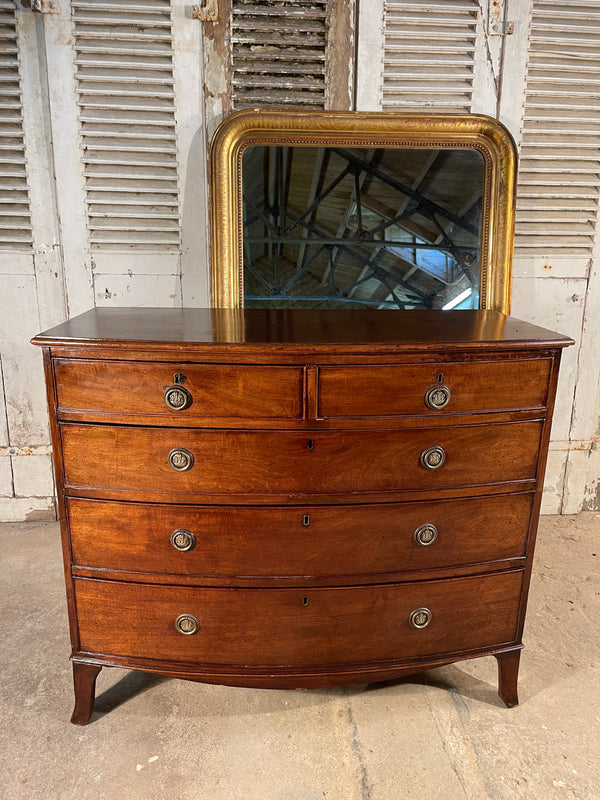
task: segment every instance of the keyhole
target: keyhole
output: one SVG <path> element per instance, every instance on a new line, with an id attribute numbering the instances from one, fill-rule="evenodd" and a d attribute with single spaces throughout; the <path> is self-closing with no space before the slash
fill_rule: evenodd
<path id="1" fill-rule="evenodd" d="M 310 525 L 311 519 L 309 514 L 307 514 L 303 516 L 302 524 L 307 527 Z"/>
<path id="2" fill-rule="evenodd" d="M 182 384 L 187 380 L 187 376 L 181 373 L 175 373 L 174 376 L 174 383 L 177 384 Z"/>
<path id="3" fill-rule="evenodd" d="M 305 595 L 302 599 L 302 605 L 306 607 L 307 605 L 308 607 L 308 597 L 306 596 Z"/>
<path id="4" fill-rule="evenodd" d="M 312 450 L 314 446 L 314 443 L 312 439 L 308 439 L 307 442 L 307 448 L 308 450 Z"/>
<path id="5" fill-rule="evenodd" d="M 439 373 L 438 375 L 437 382 L 441 384 L 442 382 L 443 384 L 443 373 Z"/>

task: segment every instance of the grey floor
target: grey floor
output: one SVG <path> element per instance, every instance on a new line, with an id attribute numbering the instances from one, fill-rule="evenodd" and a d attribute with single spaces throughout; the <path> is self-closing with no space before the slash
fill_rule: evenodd
<path id="1" fill-rule="evenodd" d="M 1 567 L 0 796 L 4 800 L 237 800 L 394 800 L 399 799 L 492 800 L 600 800 L 600 514 L 588 513 L 573 517 L 542 517 L 520 675 L 520 707 L 506 710 L 497 697 L 495 659 L 489 658 L 454 665 L 385 685 L 314 691 L 249 690 L 196 684 L 110 669 L 103 670 L 98 680 L 96 711 L 88 727 L 71 726 L 72 695 L 68 637 L 57 524 L 52 523 L 0 524 Z"/>

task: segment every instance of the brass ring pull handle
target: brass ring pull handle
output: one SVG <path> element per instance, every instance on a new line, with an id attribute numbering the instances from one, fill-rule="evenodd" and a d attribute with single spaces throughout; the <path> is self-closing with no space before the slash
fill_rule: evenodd
<path id="1" fill-rule="evenodd" d="M 437 445 L 426 448 L 421 455 L 421 463 L 426 469 L 431 470 L 439 469 L 444 463 L 446 458 L 446 454 L 443 447 Z"/>
<path id="2" fill-rule="evenodd" d="M 194 463 L 194 458 L 191 452 L 184 448 L 176 448 L 171 450 L 168 456 L 168 462 L 170 467 L 174 470 L 180 472 L 184 472 L 190 470 Z"/>
<path id="3" fill-rule="evenodd" d="M 189 407 L 192 402 L 192 395 L 187 389 L 180 385 L 171 385 L 166 388 L 164 394 L 164 402 L 168 408 L 174 411 L 180 411 Z"/>
<path id="4" fill-rule="evenodd" d="M 414 533 L 414 538 L 417 543 L 422 546 L 428 546 L 432 544 L 437 540 L 439 533 L 437 527 L 430 523 L 425 523 L 417 528 Z"/>
<path id="5" fill-rule="evenodd" d="M 181 614 L 175 622 L 175 626 L 178 632 L 184 635 L 192 635 L 197 633 L 200 626 L 197 618 L 192 615 L 186 614 Z"/>
<path id="6" fill-rule="evenodd" d="M 425 403 L 427 407 L 433 410 L 439 410 L 445 408 L 448 404 L 451 398 L 450 388 L 445 385 L 436 384 L 429 389 L 428 390 L 425 395 Z"/>
<path id="7" fill-rule="evenodd" d="M 423 607 L 412 611 L 409 617 L 409 625 L 413 628 L 419 630 L 423 629 L 428 626 L 432 618 L 432 612 L 428 609 Z"/>
<path id="8" fill-rule="evenodd" d="M 193 549 L 196 543 L 196 539 L 193 533 L 187 529 L 179 528 L 174 531 L 171 535 L 170 540 L 171 545 L 177 550 L 181 552 L 185 552 Z"/>

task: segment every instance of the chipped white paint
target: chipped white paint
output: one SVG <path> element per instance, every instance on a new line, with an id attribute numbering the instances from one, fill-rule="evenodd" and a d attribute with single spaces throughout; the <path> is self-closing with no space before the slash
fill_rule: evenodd
<path id="1" fill-rule="evenodd" d="M 37 286 L 37 300 L 40 325 L 44 328 L 57 324 L 66 316 L 63 263 L 61 253 L 55 184 L 53 170 L 48 168 L 52 163 L 52 133 L 50 121 L 46 59 L 43 36 L 44 19 L 38 15 L 21 12 L 17 14 L 19 41 L 23 126 L 32 226 L 33 252 L 33 263 Z"/>
<path id="2" fill-rule="evenodd" d="M 175 94 L 177 98 L 185 98 L 185 102 L 178 102 L 175 109 L 177 144 L 179 163 L 179 183 L 181 226 L 181 289 L 183 305 L 190 307 L 204 307 L 210 305 L 209 242 L 208 208 L 207 139 L 205 133 L 204 89 L 203 80 L 203 28 L 201 23 L 187 19 L 185 15 L 186 3 L 182 0 L 173 0 L 173 58 Z"/>
<path id="3" fill-rule="evenodd" d="M 13 476 L 13 485 L 15 497 L 52 497 L 54 493 L 54 483 L 52 473 L 52 465 L 50 455 L 29 455 L 25 457 L 11 457 Z"/>
<path id="4" fill-rule="evenodd" d="M 13 484 L 12 465 L 9 457 L 0 457 L 0 497 L 5 498 L 12 498 L 14 495 Z"/>
<path id="5" fill-rule="evenodd" d="M 384 5 L 384 56 L 382 106 L 385 111 L 405 110 L 418 112 L 459 113 L 473 111 L 475 69 L 485 63 L 485 57 L 478 57 L 478 52 L 485 44 L 478 0 L 460 0 L 450 3 L 432 3 L 427 0 L 387 0 Z"/>
<path id="6" fill-rule="evenodd" d="M 12 497 L 4 498 L 0 496 L 0 520 L 4 522 L 39 521 L 56 520 L 56 503 L 54 497 L 38 497 L 18 498 Z"/>
<path id="7" fill-rule="evenodd" d="M 490 30 L 490 5 L 480 2 L 480 12 L 477 20 L 475 58 L 473 79 L 472 112 L 496 116 L 501 82 L 501 60 L 505 44 L 503 36 L 491 35 Z M 494 8 L 497 0 L 493 0 Z"/>
<path id="8" fill-rule="evenodd" d="M 0 276 L 0 318 L 3 322 L 0 332 L 0 347 L 8 428 L 8 444 L 17 447 L 48 442 L 49 432 L 42 367 L 40 355 L 28 342 L 39 330 L 40 324 L 37 307 L 36 281 L 34 276 Z"/>
<path id="9" fill-rule="evenodd" d="M 515 278 L 513 282 L 513 295 L 511 313 L 515 316 L 558 332 L 571 336 L 577 340 L 576 345 L 563 351 L 559 384 L 553 422 L 552 439 L 566 440 L 570 438 L 570 431 L 574 389 L 578 371 L 578 341 L 582 327 L 586 282 L 582 279 L 556 279 Z"/>
<path id="10" fill-rule="evenodd" d="M 511 35 L 502 37 L 504 50 L 501 67 L 501 89 L 499 101 L 499 112 L 498 117 L 510 130 L 519 148 L 520 145 L 523 120 L 525 94 L 524 89 L 527 72 L 527 63 L 532 6 L 533 0 L 510 0 L 509 5 L 510 20 L 514 22 L 514 30 Z"/>
<path id="11" fill-rule="evenodd" d="M 43 17 L 47 65 L 50 115 L 52 130 L 53 165 L 47 164 L 54 169 L 61 244 L 65 281 L 65 298 L 68 315 L 73 316 L 86 310 L 93 306 L 93 290 L 91 264 L 86 224 L 85 186 L 81 161 L 79 133 L 77 121 L 77 104 L 72 23 L 70 13 L 70 3 L 61 3 L 60 14 Z"/>
<path id="12" fill-rule="evenodd" d="M 600 509 L 600 446 L 590 450 L 588 462 L 588 472 L 585 484 L 584 497 L 583 506 L 584 510 L 596 510 Z"/>
<path id="13" fill-rule="evenodd" d="M 541 514 L 561 514 L 562 502 L 564 491 L 564 482 L 566 465 L 568 452 L 567 447 L 568 443 L 560 442 L 552 442 L 550 450 L 548 454 L 544 484 L 544 490 L 541 507 Z"/>
<path id="14" fill-rule="evenodd" d="M 359 16 L 358 21 L 356 107 L 357 111 L 380 111 L 382 106 L 382 95 L 384 56 L 384 0 L 370 0 L 369 3 L 359 2 L 358 11 Z"/>
<path id="15" fill-rule="evenodd" d="M 97 274 L 95 282 L 96 288 L 95 305 L 99 307 L 117 307 L 121 306 L 134 307 L 174 307 L 181 306 L 181 284 L 179 275 L 135 275 L 107 275 Z"/>

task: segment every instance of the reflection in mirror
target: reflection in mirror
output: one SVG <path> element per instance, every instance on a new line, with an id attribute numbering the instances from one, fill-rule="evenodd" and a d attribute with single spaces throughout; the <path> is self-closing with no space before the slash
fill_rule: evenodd
<path id="1" fill-rule="evenodd" d="M 363 148 L 254 145 L 245 150 L 242 163 L 243 201 L 244 306 L 248 307 L 413 308 L 479 308 L 480 302 L 481 225 L 485 167 L 482 155 L 475 148 Z"/>

